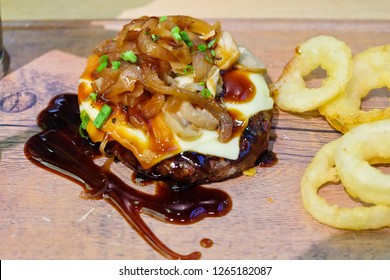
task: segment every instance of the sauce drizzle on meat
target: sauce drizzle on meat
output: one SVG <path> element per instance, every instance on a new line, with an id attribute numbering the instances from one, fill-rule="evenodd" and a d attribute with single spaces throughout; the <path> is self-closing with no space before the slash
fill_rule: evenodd
<path id="1" fill-rule="evenodd" d="M 255 97 L 256 93 L 256 88 L 252 82 L 247 72 L 239 70 L 231 70 L 222 75 L 223 83 L 225 89 L 222 94 L 222 98 L 225 102 L 238 103 L 246 103 L 250 101 Z"/>
<path id="2" fill-rule="evenodd" d="M 82 186 L 85 193 L 85 198 L 92 199 L 103 199 L 115 207 L 143 239 L 166 258 L 175 259 L 200 259 L 200 252 L 193 252 L 187 255 L 176 253 L 163 244 L 144 222 L 141 216 L 143 212 L 170 223 L 185 224 L 194 223 L 206 217 L 219 217 L 227 214 L 232 206 L 232 202 L 228 194 L 220 190 L 198 186 L 178 191 L 166 184 L 162 183 L 156 184 L 157 191 L 153 195 L 142 192 L 125 183 L 110 171 L 107 165 L 99 166 L 93 161 L 101 155 L 98 147 L 87 139 L 81 137 L 79 133 L 80 119 L 77 95 L 69 94 L 63 94 L 54 98 L 47 107 L 38 117 L 38 125 L 44 130 L 29 139 L 25 146 L 25 154 L 28 159 L 40 167 L 60 174 Z"/>

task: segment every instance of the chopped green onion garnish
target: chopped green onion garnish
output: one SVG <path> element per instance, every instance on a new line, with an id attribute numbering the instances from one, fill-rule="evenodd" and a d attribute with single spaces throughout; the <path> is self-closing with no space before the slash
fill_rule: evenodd
<path id="1" fill-rule="evenodd" d="M 183 40 L 183 41 L 188 42 L 190 42 L 190 39 L 188 33 L 185 31 L 180 31 L 179 33 L 181 36 Z"/>
<path id="2" fill-rule="evenodd" d="M 179 33 L 178 32 L 176 33 L 172 33 L 173 38 L 178 41 L 182 40 L 182 39 Z"/>
<path id="3" fill-rule="evenodd" d="M 107 67 L 108 63 L 108 61 L 106 60 L 102 62 L 101 62 L 99 66 L 98 66 L 96 70 L 99 72 L 100 72 Z"/>
<path id="4" fill-rule="evenodd" d="M 187 32 L 185 31 L 180 31 L 179 33 L 184 42 L 186 43 L 188 47 L 192 47 L 193 46 L 193 42 L 191 41 L 189 36 Z"/>
<path id="5" fill-rule="evenodd" d="M 106 54 L 102 55 L 99 59 L 100 64 L 97 68 L 96 70 L 99 72 L 100 72 L 107 67 L 108 63 L 109 56 Z"/>
<path id="6" fill-rule="evenodd" d="M 82 129 L 86 129 L 88 123 L 90 119 L 89 116 L 85 110 L 83 110 L 80 114 L 81 123 L 81 127 Z"/>
<path id="7" fill-rule="evenodd" d="M 83 138 L 88 138 L 88 135 L 84 133 L 84 128 L 83 130 L 81 125 L 80 123 L 79 129 L 79 133 L 82 137 Z"/>
<path id="8" fill-rule="evenodd" d="M 106 104 L 105 103 L 95 119 L 93 123 L 96 128 L 99 129 L 100 129 L 107 120 L 112 111 L 111 107 Z"/>
<path id="9" fill-rule="evenodd" d="M 100 64 L 101 63 L 108 60 L 109 58 L 107 54 L 105 54 L 101 56 L 99 60 Z"/>
<path id="10" fill-rule="evenodd" d="M 121 54 L 121 58 L 126 61 L 128 61 L 132 63 L 136 63 L 137 61 L 137 57 L 134 53 L 134 52 L 130 50 L 122 53 Z"/>
<path id="11" fill-rule="evenodd" d="M 215 38 L 209 42 L 207 46 L 208 48 L 212 48 L 216 41 L 216 38 Z"/>
<path id="12" fill-rule="evenodd" d="M 201 86 L 204 86 L 205 85 L 205 81 L 201 81 L 197 83 Z"/>
<path id="13" fill-rule="evenodd" d="M 172 35 L 174 33 L 179 33 L 180 32 L 180 28 L 177 26 L 176 26 L 172 28 L 171 31 Z"/>
<path id="14" fill-rule="evenodd" d="M 94 93 L 94 92 L 90 94 L 89 97 L 90 98 L 94 101 L 96 101 L 97 97 L 97 93 Z"/>
<path id="15" fill-rule="evenodd" d="M 214 57 L 216 56 L 215 50 L 213 48 L 210 52 L 213 58 Z"/>
<path id="16" fill-rule="evenodd" d="M 187 74 L 192 74 L 194 71 L 194 67 L 191 65 L 187 65 L 184 69 L 184 73 Z"/>
<path id="17" fill-rule="evenodd" d="M 207 46 L 205 44 L 202 44 L 198 45 L 198 50 L 202 52 L 206 51 L 207 50 Z"/>
<path id="18" fill-rule="evenodd" d="M 204 88 L 200 93 L 202 97 L 208 98 L 209 97 L 212 95 L 210 90 L 206 88 Z"/>
<path id="19" fill-rule="evenodd" d="M 213 59 L 208 55 L 205 55 L 205 59 L 211 63 L 213 63 Z"/>
<path id="20" fill-rule="evenodd" d="M 83 110 L 80 114 L 81 124 L 80 122 L 79 130 L 79 134 L 84 138 L 88 138 L 88 135 L 84 133 L 84 129 L 85 130 L 90 119 L 88 114 L 87 114 L 85 110 Z"/>
<path id="21" fill-rule="evenodd" d="M 161 16 L 159 20 L 159 22 L 163 22 L 167 20 L 168 17 L 166 16 Z"/>
<path id="22" fill-rule="evenodd" d="M 114 70 L 118 70 L 121 64 L 121 62 L 119 61 L 113 61 L 111 62 L 112 66 L 113 71 Z"/>
<path id="23" fill-rule="evenodd" d="M 176 26 L 171 29 L 171 33 L 173 37 L 176 41 L 178 41 L 182 40 L 182 38 L 180 34 L 180 28 L 177 26 Z"/>
<path id="24" fill-rule="evenodd" d="M 152 41 L 155 42 L 161 38 L 159 36 L 155 34 L 151 34 Z"/>

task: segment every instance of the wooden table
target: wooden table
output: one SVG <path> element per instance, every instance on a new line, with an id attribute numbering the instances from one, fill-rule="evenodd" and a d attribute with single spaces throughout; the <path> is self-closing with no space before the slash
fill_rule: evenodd
<path id="1" fill-rule="evenodd" d="M 347 0 L 339 1 L 333 0 L 329 1 L 315 0 L 276 0 L 272 1 L 264 0 L 243 0 L 227 5 L 225 0 L 201 0 L 193 1 L 171 0 L 148 0 L 138 1 L 118 0 L 112 5 L 106 5 L 110 2 L 106 0 L 98 5 L 92 0 L 85 0 L 81 2 L 77 0 L 58 1 L 44 0 L 27 1 L 23 0 L 1 0 L 2 20 L 51 20 L 74 19 L 127 19 L 147 15 L 165 15 L 184 14 L 200 18 L 271 19 L 345 19 L 356 20 L 365 19 L 372 20 L 376 19 L 385 20 L 390 20 L 390 2 L 386 0 Z"/>
<path id="2" fill-rule="evenodd" d="M 65 92 L 76 92 L 79 76 L 85 65 L 86 57 L 97 43 L 106 38 L 114 36 L 124 22 L 118 21 L 40 21 L 36 22 L 7 22 L 3 24 L 4 40 L 12 61 L 10 74 L 1 81 L 0 94 L 0 259 L 159 259 L 163 258 L 146 244 L 111 206 L 103 201 L 86 201 L 79 198 L 80 187 L 70 181 L 35 166 L 24 157 L 23 148 L 27 138 L 40 131 L 35 122 L 36 116 L 53 96 Z M 234 207 L 227 216 L 220 218 L 209 218 L 193 225 L 183 226 L 166 224 L 145 216 L 147 223 L 161 240 L 172 249 L 184 254 L 198 249 L 204 259 L 390 259 L 390 229 L 366 231 L 348 231 L 331 228 L 316 221 L 303 207 L 300 196 L 300 179 L 307 165 L 322 145 L 341 136 L 315 113 L 302 115 L 285 113 L 275 109 L 271 146 L 280 162 L 272 168 L 258 168 L 255 177 L 243 177 L 210 186 L 223 189 L 231 195 Z M 354 54 L 371 46 L 390 42 L 390 21 L 380 21 L 251 20 L 227 19 L 221 21 L 224 29 L 230 31 L 238 42 L 252 50 L 268 67 L 270 79 L 275 81 L 292 55 L 297 44 L 312 36 L 319 34 L 330 34 L 348 43 Z M 322 193 L 332 202 L 350 205 L 340 185 L 327 187 Z M 212 239 L 215 244 L 210 248 L 202 248 L 198 242 L 205 237 Z"/>

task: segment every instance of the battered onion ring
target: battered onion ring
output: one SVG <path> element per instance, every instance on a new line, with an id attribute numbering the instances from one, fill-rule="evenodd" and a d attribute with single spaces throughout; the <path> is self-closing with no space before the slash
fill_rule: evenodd
<path id="1" fill-rule="evenodd" d="M 330 205 L 325 198 L 319 196 L 318 191 L 322 186 L 328 182 L 333 182 L 335 183 L 339 181 L 335 164 L 335 160 L 334 156 L 341 139 L 339 139 L 328 143 L 323 146 L 313 159 L 307 168 L 302 178 L 301 185 L 301 193 L 304 206 L 308 212 L 314 216 L 319 221 L 323 223 L 337 228 L 354 230 L 375 229 L 390 226 L 390 207 L 381 204 L 369 207 L 359 206 L 351 208 L 339 207 L 336 205 Z"/>
<path id="2" fill-rule="evenodd" d="M 370 48 L 356 55 L 353 59 L 353 71 L 351 79 L 348 83 L 345 91 L 334 99 L 327 103 L 319 107 L 319 111 L 334 128 L 344 133 L 353 127 L 359 124 L 383 119 L 390 118 L 390 106 L 382 110 L 376 109 L 369 111 L 365 111 L 361 110 L 361 99 L 365 97 L 373 89 L 385 87 L 390 88 L 390 45 L 384 45 Z"/>
<path id="3" fill-rule="evenodd" d="M 378 169 L 370 165 L 371 161 L 380 162 L 388 162 L 390 159 L 390 119 L 360 125 L 351 130 L 342 137 L 336 152 L 335 159 L 337 172 L 348 193 L 352 196 L 369 203 L 382 204 L 390 206 L 390 176 L 383 173 Z"/>
<path id="4" fill-rule="evenodd" d="M 314 37 L 299 45 L 296 50 L 296 54 L 285 67 L 282 74 L 274 86 L 274 100 L 280 109 L 295 112 L 303 112 L 316 109 L 342 92 L 351 76 L 352 72 L 351 50 L 345 43 L 333 37 L 322 35 Z M 319 67 L 327 71 L 327 76 L 322 82 L 321 87 L 315 88 L 308 88 L 303 78 Z"/>

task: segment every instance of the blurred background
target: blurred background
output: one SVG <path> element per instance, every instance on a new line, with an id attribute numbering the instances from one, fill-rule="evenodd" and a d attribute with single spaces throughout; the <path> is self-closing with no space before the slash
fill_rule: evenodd
<path id="1" fill-rule="evenodd" d="M 390 20 L 390 0 L 384 0 L 283 0 L 176 0 L 59 0 L 1 0 L 1 9 L 3 21 L 26 20 L 85 19 L 130 19 L 145 15 L 153 15 L 184 14 L 201 18 L 290 18 L 313 19 L 349 19 L 354 20 L 367 19 Z"/>

